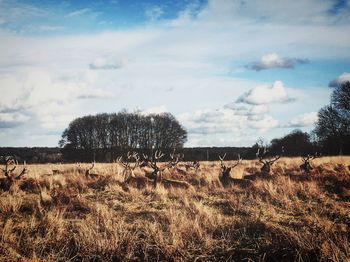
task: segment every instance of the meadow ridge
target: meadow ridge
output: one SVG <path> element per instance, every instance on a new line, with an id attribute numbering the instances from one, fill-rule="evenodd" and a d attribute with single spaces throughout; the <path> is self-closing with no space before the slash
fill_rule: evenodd
<path id="1" fill-rule="evenodd" d="M 308 175 L 300 170 L 301 158 L 280 158 L 272 167 L 271 175 L 257 178 L 246 183 L 240 183 L 242 177 L 252 175 L 260 171 L 261 164 L 255 160 L 244 160 L 231 171 L 231 178 L 237 178 L 236 183 L 224 187 L 220 181 L 220 161 L 200 162 L 199 170 L 191 169 L 185 172 L 185 163 L 179 163 L 177 169 L 166 168 L 162 177 L 187 182 L 190 186 L 186 188 L 159 184 L 155 189 L 152 184 L 123 184 L 123 167 L 117 163 L 96 163 L 90 173 L 97 176 L 87 176 L 78 171 L 83 168 L 89 169 L 92 164 L 57 164 L 27 165 L 28 172 L 9 190 L 4 190 L 4 179 L 1 180 L 0 199 L 0 230 L 1 234 L 0 261 L 350 261 L 350 157 L 322 157 L 310 161 L 314 168 Z M 144 172 L 138 166 L 135 170 L 135 177 L 144 177 Z M 22 169 L 20 164 L 14 172 L 19 173 Z M 225 161 L 226 165 L 236 161 Z"/>

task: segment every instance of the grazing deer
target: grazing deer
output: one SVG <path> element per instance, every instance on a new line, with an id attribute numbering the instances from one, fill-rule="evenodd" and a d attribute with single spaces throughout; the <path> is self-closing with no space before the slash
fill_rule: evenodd
<path id="1" fill-rule="evenodd" d="M 219 177 L 219 179 L 223 186 L 227 186 L 231 184 L 236 184 L 241 182 L 245 179 L 236 179 L 231 177 L 230 174 L 231 170 L 233 169 L 240 164 L 242 160 L 240 156 L 241 155 L 238 155 L 238 159 L 233 165 L 227 166 L 223 162 L 226 156 L 226 152 L 222 157 L 220 155 L 219 157 L 221 168 L 221 174 Z"/>
<path id="2" fill-rule="evenodd" d="M 85 172 L 86 179 L 87 178 L 92 178 L 94 179 L 99 177 L 99 174 L 95 173 L 92 173 L 91 171 L 94 167 L 95 166 L 95 162 L 92 162 L 92 163 L 91 167 L 87 168 Z"/>
<path id="3" fill-rule="evenodd" d="M 280 159 L 281 155 L 279 155 L 272 159 L 263 159 L 265 158 L 268 151 L 265 146 L 263 153 L 260 149 L 259 147 L 256 154 L 256 155 L 259 160 L 259 162 L 263 164 L 263 165 L 261 168 L 261 172 L 264 174 L 270 174 L 271 170 L 271 166 L 279 159 Z M 282 154 L 284 151 L 283 146 L 282 148 Z"/>
<path id="4" fill-rule="evenodd" d="M 311 170 L 313 170 L 313 168 L 310 163 L 310 161 L 320 156 L 316 153 L 316 154 L 312 156 L 308 155 L 307 157 L 302 157 L 303 164 L 301 165 L 300 166 L 301 171 L 304 171 L 306 173 L 310 173 Z"/>
<path id="5" fill-rule="evenodd" d="M 10 190 L 13 185 L 18 181 L 20 180 L 22 176 L 28 173 L 28 171 L 26 167 L 26 163 L 24 160 L 23 168 L 21 172 L 16 176 L 17 175 L 13 175 L 13 173 L 16 168 L 18 164 L 18 163 L 17 159 L 13 156 L 3 156 L 2 158 L 1 156 L 1 161 L 5 166 L 5 168 L 2 168 L 3 173 L 6 179 L 6 181 L 3 186 L 4 189 Z"/>

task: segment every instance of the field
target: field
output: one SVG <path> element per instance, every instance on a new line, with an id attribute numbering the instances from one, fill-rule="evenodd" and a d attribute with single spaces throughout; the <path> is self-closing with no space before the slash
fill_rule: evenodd
<path id="1" fill-rule="evenodd" d="M 93 170 L 97 177 L 88 177 L 78 172 L 77 164 L 52 165 L 28 165 L 29 173 L 23 176 L 10 191 L 0 189 L 0 230 L 1 236 L 0 261 L 187 261 L 350 261 L 350 157 L 323 157 L 311 161 L 314 168 L 309 175 L 299 171 L 300 158 L 281 158 L 273 165 L 271 176 L 259 177 L 252 181 L 236 180 L 231 186 L 223 187 L 219 180 L 220 162 L 201 162 L 198 170 L 191 169 L 183 175 L 183 163 L 178 164 L 180 171 L 164 170 L 163 177 L 189 182 L 190 188 L 165 187 L 161 184 L 154 188 L 151 183 L 139 187 L 122 183 L 122 167 L 117 164 L 96 164 Z M 231 177 L 238 178 L 259 172 L 261 165 L 256 161 L 244 161 L 231 171 Z M 134 170 L 136 176 L 143 176 L 142 170 L 138 168 Z M 14 173 L 20 172 L 22 166 L 18 166 Z M 56 175 L 51 174 L 53 169 L 59 170 Z M 81 164 L 81 167 L 88 168 L 89 164 Z"/>

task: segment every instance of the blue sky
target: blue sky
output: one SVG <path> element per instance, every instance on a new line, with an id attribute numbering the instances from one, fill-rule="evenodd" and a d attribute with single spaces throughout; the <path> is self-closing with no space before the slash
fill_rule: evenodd
<path id="1" fill-rule="evenodd" d="M 317 118 L 317 111 L 328 102 L 331 91 L 330 83 L 340 83 L 350 79 L 350 1 L 340 0 L 261 1 L 257 0 L 169 1 L 123 1 L 119 0 L 93 1 L 32 1 L 0 0 L 0 92 L 5 95 L 0 96 L 0 146 L 56 146 L 63 130 L 75 117 L 103 112 L 115 112 L 124 109 L 131 111 L 140 110 L 143 114 L 168 111 L 175 115 L 189 132 L 187 146 L 250 146 L 261 136 L 267 140 L 284 135 L 296 128 L 311 131 Z"/>

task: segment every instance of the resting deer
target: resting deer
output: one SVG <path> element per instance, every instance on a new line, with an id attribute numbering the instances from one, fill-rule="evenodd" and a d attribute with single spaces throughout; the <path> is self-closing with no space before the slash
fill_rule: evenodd
<path id="1" fill-rule="evenodd" d="M 95 165 L 95 161 L 94 163 L 93 161 L 91 167 L 87 168 L 85 172 L 85 173 L 86 178 L 92 178 L 94 179 L 99 177 L 99 174 L 95 173 L 93 173 L 91 172 Z"/>
<path id="2" fill-rule="evenodd" d="M 140 158 L 137 153 L 132 153 L 128 152 L 126 161 L 123 161 L 122 157 L 117 158 L 117 162 L 121 164 L 124 168 L 122 172 L 123 180 L 123 187 L 128 190 L 127 185 L 132 185 L 138 188 L 139 189 L 146 187 L 146 185 L 148 185 L 152 184 L 152 180 L 147 177 L 143 176 L 139 176 L 135 175 L 134 170 L 138 167 L 143 168 L 147 166 L 148 166 L 149 160 L 147 156 L 143 154 L 143 159 L 140 163 Z M 135 161 L 134 165 L 132 166 L 130 162 L 133 158 Z"/>
<path id="3" fill-rule="evenodd" d="M 172 153 L 170 155 L 170 160 L 167 165 L 168 168 L 173 170 L 175 171 L 182 176 L 186 176 L 187 174 L 187 167 L 185 171 L 184 169 L 179 168 L 178 164 L 181 159 L 183 159 L 184 155 L 179 153 L 177 154 L 175 154 L 175 148 Z"/>
<path id="4" fill-rule="evenodd" d="M 229 166 L 224 164 L 224 160 L 226 156 L 226 152 L 222 157 L 220 156 L 219 156 L 221 168 L 221 174 L 219 177 L 219 179 L 223 186 L 229 186 L 227 185 L 238 183 L 244 181 L 244 179 L 236 179 L 231 177 L 230 174 L 231 170 L 233 169 L 240 164 L 242 160 L 240 156 L 241 155 L 238 155 L 238 159 L 234 164 Z"/>
<path id="5" fill-rule="evenodd" d="M 302 157 L 303 163 L 304 164 L 300 165 L 300 169 L 306 173 L 310 173 L 311 170 L 313 170 L 313 168 L 310 163 L 310 161 L 318 157 L 317 152 L 316 154 L 312 156 L 308 155 L 307 157 Z"/>
<path id="6" fill-rule="evenodd" d="M 134 172 L 135 168 L 139 165 L 139 161 L 140 159 L 137 153 L 133 152 L 135 153 L 128 152 L 127 155 L 126 161 L 124 161 L 122 156 L 117 159 L 117 162 L 122 165 L 124 169 L 123 168 L 122 174 L 123 180 L 124 182 L 128 182 L 131 178 L 135 177 Z M 133 158 L 135 161 L 134 165 L 132 166 L 130 162 Z"/>
<path id="7" fill-rule="evenodd" d="M 14 175 L 13 173 L 16 168 L 18 164 L 18 162 L 14 156 L 3 156 L 2 158 L 1 156 L 1 161 L 5 166 L 5 168 L 2 168 L 3 173 L 6 179 L 6 181 L 4 187 L 5 189 L 10 190 L 15 183 L 20 180 L 22 176 L 28 173 L 28 171 L 26 167 L 26 162 L 24 162 L 22 171 L 17 175 Z"/>
<path id="8" fill-rule="evenodd" d="M 162 152 L 157 150 L 152 157 L 148 162 L 149 166 L 153 169 L 153 172 L 147 173 L 146 172 L 145 176 L 153 180 L 153 184 L 156 188 L 158 184 L 159 183 L 163 184 L 166 187 L 175 187 L 188 189 L 193 187 L 188 183 L 189 182 L 179 180 L 167 179 L 162 177 L 162 172 L 165 170 L 166 166 L 165 167 L 161 167 L 157 165 L 157 163 L 164 155 Z"/>
<path id="9" fill-rule="evenodd" d="M 260 149 L 259 147 L 256 154 L 256 155 L 259 160 L 259 162 L 263 164 L 263 165 L 261 168 L 261 172 L 264 174 L 270 174 L 271 170 L 271 166 L 279 159 L 280 159 L 281 155 L 276 156 L 272 159 L 263 159 L 265 158 L 268 151 L 265 146 L 263 153 Z M 283 146 L 282 148 L 282 154 L 283 152 Z"/>

